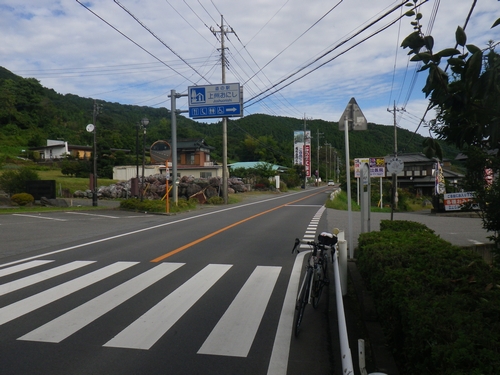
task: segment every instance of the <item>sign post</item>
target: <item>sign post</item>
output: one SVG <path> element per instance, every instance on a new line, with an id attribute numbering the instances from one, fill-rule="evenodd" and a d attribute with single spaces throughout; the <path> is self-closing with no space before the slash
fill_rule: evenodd
<path id="1" fill-rule="evenodd" d="M 352 219 L 351 185 L 350 176 L 349 136 L 349 127 L 353 130 L 367 130 L 367 121 L 362 112 L 355 99 L 351 98 L 339 121 L 339 130 L 345 131 L 346 176 L 347 186 L 348 212 L 348 224 L 349 238 L 348 245 L 350 258 L 353 259 L 354 257 L 353 230 Z"/>

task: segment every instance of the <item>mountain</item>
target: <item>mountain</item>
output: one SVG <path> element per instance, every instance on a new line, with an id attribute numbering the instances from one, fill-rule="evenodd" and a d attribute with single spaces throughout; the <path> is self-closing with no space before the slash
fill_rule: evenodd
<path id="1" fill-rule="evenodd" d="M 4 68 L 0 68 L 0 153 L 18 157 L 21 149 L 45 145 L 47 139 L 62 139 L 76 145 L 92 145 L 92 134 L 84 130 L 87 124 L 92 123 L 94 100 L 71 94 L 62 95 L 49 88 L 45 88 L 35 78 L 24 78 L 16 75 Z M 228 162 L 263 160 L 291 167 L 293 155 L 293 130 L 304 130 L 304 119 L 256 114 L 228 121 Z M 129 150 L 135 155 L 136 147 L 137 124 L 145 115 L 150 120 L 146 136 L 146 146 L 158 140 L 170 140 L 171 128 L 170 110 L 163 108 L 155 108 L 98 101 L 103 107 L 97 118 L 98 150 L 104 152 L 112 148 Z M 373 157 L 384 156 L 394 152 L 394 127 L 369 123 L 367 131 L 353 131 L 349 133 L 351 158 Z M 338 123 L 321 120 L 307 120 L 307 130 L 311 131 L 312 141 L 313 169 L 318 157 L 322 162 L 327 157 L 325 143 L 330 143 L 342 158 L 344 154 L 344 133 L 339 130 Z M 177 116 L 177 138 L 204 138 L 207 144 L 214 146 L 213 160 L 222 161 L 222 123 L 207 124 L 197 122 L 182 116 Z M 397 129 L 398 153 L 422 152 L 423 137 L 403 129 Z M 445 157 L 453 159 L 458 151 L 441 142 Z M 318 154 L 318 132 L 320 150 Z"/>

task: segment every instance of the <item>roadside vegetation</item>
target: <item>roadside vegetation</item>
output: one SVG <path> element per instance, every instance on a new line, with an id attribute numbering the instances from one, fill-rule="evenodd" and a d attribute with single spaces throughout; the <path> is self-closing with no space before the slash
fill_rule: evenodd
<path id="1" fill-rule="evenodd" d="M 423 224 L 406 221 L 395 221 L 383 220 L 379 232 L 361 233 L 357 253 L 357 265 L 376 302 L 378 315 L 401 373 L 409 375 L 432 374 L 452 375 L 491 374 L 496 373 L 500 367 L 500 270 L 485 263 L 481 257 L 469 250 L 454 246 L 443 240 Z"/>

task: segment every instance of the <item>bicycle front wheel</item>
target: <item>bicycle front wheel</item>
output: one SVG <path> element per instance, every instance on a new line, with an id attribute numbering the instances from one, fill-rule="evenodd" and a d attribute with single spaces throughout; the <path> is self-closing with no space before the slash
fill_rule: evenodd
<path id="1" fill-rule="evenodd" d="M 310 284 L 312 280 L 312 269 L 308 268 L 307 273 L 305 276 L 305 282 L 303 286 L 297 301 L 296 307 L 297 311 L 295 317 L 295 322 L 294 329 L 295 337 L 298 337 L 299 331 L 300 333 L 300 328 L 303 317 L 305 306 L 308 304 Z"/>

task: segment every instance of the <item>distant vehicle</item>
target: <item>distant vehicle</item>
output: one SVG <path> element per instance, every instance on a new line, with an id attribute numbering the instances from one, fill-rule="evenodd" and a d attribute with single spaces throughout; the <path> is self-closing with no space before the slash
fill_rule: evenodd
<path id="1" fill-rule="evenodd" d="M 329 186 L 334 186 L 334 181 L 333 180 L 329 180 L 327 184 Z"/>

